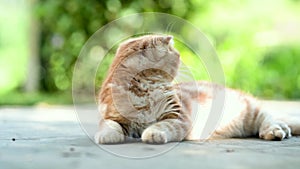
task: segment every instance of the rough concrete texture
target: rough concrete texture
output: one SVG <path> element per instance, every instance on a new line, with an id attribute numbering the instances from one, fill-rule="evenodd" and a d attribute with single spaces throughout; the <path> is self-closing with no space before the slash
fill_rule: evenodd
<path id="1" fill-rule="evenodd" d="M 176 143 L 171 143 L 164 145 L 149 145 L 137 142 L 115 145 L 98 146 L 86 135 L 79 122 L 73 107 L 64 106 L 46 107 L 4 107 L 0 108 L 0 169 L 48 169 L 70 168 L 75 169 L 80 168 L 84 169 L 89 168 L 105 169 L 110 168 L 170 168 L 174 169 L 179 168 L 186 168 L 190 169 L 195 168 L 236 168 L 240 169 L 247 168 L 251 169 L 268 168 L 276 169 L 283 168 L 300 168 L 300 137 L 293 137 L 290 139 L 282 141 L 264 141 L 256 138 L 246 139 L 236 139 L 205 141 L 199 141 Z M 299 110 L 300 102 L 267 102 L 273 110 L 286 110 L 287 106 L 293 112 Z M 299 114 L 293 113 L 300 118 L 300 111 Z"/>

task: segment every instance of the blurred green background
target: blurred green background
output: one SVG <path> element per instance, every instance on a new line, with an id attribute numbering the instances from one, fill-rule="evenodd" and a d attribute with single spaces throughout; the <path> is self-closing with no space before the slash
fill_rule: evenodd
<path id="1" fill-rule="evenodd" d="M 68 1 L 56 0 L 0 0 L 0 105 L 17 104 L 29 105 L 45 103 L 50 104 L 72 104 L 72 73 L 76 59 L 83 45 L 91 35 L 104 25 L 122 16 L 139 12 L 161 12 L 175 15 L 187 20 L 204 32 L 216 49 L 225 73 L 227 86 L 240 89 L 262 98 L 269 99 L 300 100 L 300 0 L 246 0 L 242 1 L 232 0 L 215 1 L 195 0 L 190 1 L 178 0 L 157 0 L 137 1 L 115 0 L 91 0 L 87 1 L 77 0 Z M 99 84 L 103 78 L 104 74 L 99 74 Z M 110 61 L 104 63 L 108 66 Z"/>

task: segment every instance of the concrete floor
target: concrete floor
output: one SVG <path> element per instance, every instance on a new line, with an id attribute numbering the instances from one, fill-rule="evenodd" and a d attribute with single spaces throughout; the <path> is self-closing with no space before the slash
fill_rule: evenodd
<path id="1" fill-rule="evenodd" d="M 174 169 L 181 168 L 232 168 L 236 168 L 240 169 L 247 168 L 251 169 L 266 168 L 278 169 L 300 168 L 300 137 L 294 137 L 290 139 L 282 141 L 265 141 L 253 138 L 251 139 L 235 139 L 208 141 L 187 142 L 177 143 L 171 143 L 164 145 L 149 145 L 137 142 L 124 144 L 99 146 L 93 143 L 87 135 L 90 131 L 83 130 L 83 122 L 79 123 L 78 118 L 72 106 L 62 106 L 46 107 L 4 107 L 0 108 L 0 169 L 51 169 L 70 168 L 74 169 L 81 168 L 83 169 L 90 168 L 104 169 L 109 168 L 170 168 Z M 271 104 L 283 106 L 288 104 L 289 108 L 294 110 L 299 108 L 300 102 L 272 102 Z"/>

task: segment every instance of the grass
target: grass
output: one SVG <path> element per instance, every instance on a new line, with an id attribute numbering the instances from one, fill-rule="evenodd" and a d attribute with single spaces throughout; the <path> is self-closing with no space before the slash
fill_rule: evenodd
<path id="1" fill-rule="evenodd" d="M 29 106 L 43 104 L 55 105 L 66 104 L 72 104 L 73 102 L 71 93 L 43 93 L 39 92 L 35 93 L 29 93 L 15 92 L 11 92 L 0 96 L 0 106 L 3 105 L 22 105 Z"/>

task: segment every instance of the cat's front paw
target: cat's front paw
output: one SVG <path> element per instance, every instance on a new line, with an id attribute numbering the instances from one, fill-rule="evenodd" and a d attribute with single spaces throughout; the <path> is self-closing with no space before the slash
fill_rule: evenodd
<path id="1" fill-rule="evenodd" d="M 125 141 L 125 135 L 123 134 L 121 126 L 117 123 L 113 121 L 109 120 L 107 120 L 101 129 L 96 133 L 94 137 L 94 141 L 98 144 L 112 144 L 121 143 Z"/>
<path id="2" fill-rule="evenodd" d="M 168 134 L 164 131 L 158 129 L 152 128 L 147 128 L 143 133 L 141 138 L 143 142 L 151 144 L 164 144 L 168 142 L 167 135 Z"/>
<path id="3" fill-rule="evenodd" d="M 288 125 L 282 122 L 270 122 L 268 123 L 263 125 L 260 130 L 259 135 L 259 137 L 265 140 L 282 140 L 286 138 L 290 138 L 291 136 L 291 130 L 288 126 Z"/>
<path id="4" fill-rule="evenodd" d="M 100 131 L 95 134 L 94 139 L 97 144 L 115 144 L 124 142 L 125 139 L 123 134 L 122 134 L 115 132 L 111 132 L 109 133 Z"/>

